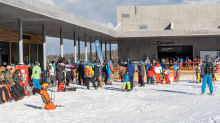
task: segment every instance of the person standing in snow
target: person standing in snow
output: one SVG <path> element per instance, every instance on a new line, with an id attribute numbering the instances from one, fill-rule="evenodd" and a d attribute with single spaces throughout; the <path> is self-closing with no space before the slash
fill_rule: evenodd
<path id="1" fill-rule="evenodd" d="M 214 77 L 215 70 L 214 69 L 214 65 L 212 61 L 210 56 L 208 55 L 207 54 L 206 60 L 207 61 L 203 62 L 201 72 L 203 76 L 202 92 L 203 95 L 205 92 L 206 87 L 206 83 L 208 83 L 209 89 L 210 90 L 210 94 L 213 94 L 213 88 L 212 81 L 212 77 Z"/>
<path id="2" fill-rule="evenodd" d="M 164 70 L 165 78 L 166 84 L 170 84 L 169 73 L 169 66 L 167 65 Z"/>
<path id="3" fill-rule="evenodd" d="M 178 72 L 179 67 L 177 63 L 175 61 L 173 67 L 174 74 L 174 78 L 173 82 L 177 82 L 176 81 L 178 82 L 179 80 L 178 75 L 177 71 Z"/>
<path id="4" fill-rule="evenodd" d="M 127 67 L 127 71 L 128 71 L 131 84 L 131 90 L 133 90 L 133 82 L 135 70 L 135 68 L 132 63 L 132 61 L 128 61 L 130 62 L 128 66 Z"/>
<path id="5" fill-rule="evenodd" d="M 91 81 L 93 85 L 93 86 L 96 90 L 100 87 L 96 86 L 94 78 L 94 72 L 92 68 L 92 63 L 88 63 L 88 64 L 85 69 L 84 71 L 85 73 L 85 79 L 87 86 L 88 91 L 90 89 L 89 85 L 89 81 Z"/>
<path id="6" fill-rule="evenodd" d="M 145 87 L 144 78 L 145 72 L 144 67 L 145 67 L 142 61 L 139 61 L 138 67 L 138 71 L 140 75 L 140 85 L 141 83 L 140 87 Z"/>
<path id="7" fill-rule="evenodd" d="M 40 79 L 41 69 L 39 66 L 38 62 L 36 60 L 35 65 L 32 70 L 32 74 L 31 79 L 32 77 L 34 87 L 35 87 L 39 89 L 41 89 L 40 83 Z"/>
<path id="8" fill-rule="evenodd" d="M 148 77 L 147 82 L 148 86 L 149 84 L 154 85 L 154 79 L 153 79 L 155 72 L 154 67 L 152 65 L 148 68 L 147 77 L 148 75 L 147 79 Z"/>
<path id="9" fill-rule="evenodd" d="M 151 65 L 150 66 L 150 61 L 147 61 L 146 65 L 145 66 L 146 73 L 147 79 L 148 81 L 148 73 L 147 75 L 148 71 L 148 70 Z"/>
<path id="10" fill-rule="evenodd" d="M 161 82 L 160 77 L 160 75 L 162 71 L 162 69 L 159 63 L 158 61 L 155 67 L 155 71 L 156 75 L 157 84 Z"/>

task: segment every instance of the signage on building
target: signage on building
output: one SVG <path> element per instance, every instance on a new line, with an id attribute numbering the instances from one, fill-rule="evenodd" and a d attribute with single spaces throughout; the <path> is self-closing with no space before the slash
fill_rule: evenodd
<path id="1" fill-rule="evenodd" d="M 173 44 L 175 43 L 171 41 L 163 42 L 161 41 L 157 41 L 157 45 L 168 45 Z"/>
<path id="2" fill-rule="evenodd" d="M 159 52 L 182 52 L 182 47 L 159 47 Z"/>

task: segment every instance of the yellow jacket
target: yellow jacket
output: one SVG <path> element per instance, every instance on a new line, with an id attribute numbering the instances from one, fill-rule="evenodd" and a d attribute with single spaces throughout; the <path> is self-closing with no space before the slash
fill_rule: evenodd
<path id="1" fill-rule="evenodd" d="M 93 75 L 88 77 L 93 77 L 94 76 L 94 72 L 92 68 L 92 66 L 88 66 L 87 64 L 86 68 L 88 68 L 90 72 L 90 74 Z"/>

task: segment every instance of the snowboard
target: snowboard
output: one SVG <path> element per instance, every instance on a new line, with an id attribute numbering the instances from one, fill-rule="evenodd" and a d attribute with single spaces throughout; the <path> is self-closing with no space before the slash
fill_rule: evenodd
<path id="1" fill-rule="evenodd" d="M 65 91 L 63 92 L 68 91 L 76 91 L 77 89 L 77 87 L 67 86 L 66 85 L 64 89 Z"/>

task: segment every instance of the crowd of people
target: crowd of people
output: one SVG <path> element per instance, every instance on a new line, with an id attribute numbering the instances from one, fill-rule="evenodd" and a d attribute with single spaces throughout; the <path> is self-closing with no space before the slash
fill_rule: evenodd
<path id="1" fill-rule="evenodd" d="M 70 83 L 75 79 L 78 85 L 86 86 L 90 90 L 90 81 L 96 90 L 104 85 L 112 85 L 113 79 L 114 81 L 113 74 L 114 74 L 113 65 L 114 65 L 113 60 L 105 61 L 102 65 L 100 62 L 96 61 L 93 63 L 85 61 L 80 61 L 72 64 L 70 59 L 66 60 L 64 58 L 60 57 L 57 62 L 52 61 L 49 65 L 46 71 L 41 70 L 39 62 L 31 63 L 28 64 L 28 70 L 30 78 L 28 84 L 23 87 L 20 83 L 22 81 L 21 70 L 16 70 L 14 75 L 11 74 L 12 67 L 7 65 L 7 69 L 2 73 L 0 84 L 0 94 L 1 104 L 8 102 L 12 102 L 12 100 L 18 101 L 23 99 L 27 95 L 29 96 L 37 93 L 40 94 L 42 99 L 45 104 L 45 109 L 53 109 L 57 108 L 51 103 L 52 98 L 50 98 L 47 91 L 49 86 L 56 87 L 57 85 L 57 91 L 60 92 L 65 91 L 65 87 L 69 86 Z M 154 85 L 155 81 L 158 85 L 159 83 L 164 84 L 170 84 L 169 71 L 172 66 L 174 77 L 173 82 L 179 82 L 179 73 L 181 64 L 184 60 L 177 58 L 173 60 L 173 64 L 171 65 L 166 63 L 166 59 L 162 59 L 161 61 L 157 61 L 154 59 L 152 63 L 148 60 L 144 61 L 146 62 L 140 61 L 138 63 L 138 68 L 136 69 L 134 65 L 134 62 L 128 59 L 127 64 L 123 64 L 121 60 L 117 60 L 118 68 L 120 68 L 120 72 L 118 73 L 123 83 L 121 90 L 124 91 L 132 91 L 134 86 L 134 75 L 136 71 L 138 74 L 138 82 L 140 85 L 140 87 L 145 87 L 144 77 L 146 76 L 147 81 L 147 85 Z M 203 78 L 202 91 L 202 95 L 205 91 L 206 83 L 208 83 L 210 90 L 210 94 L 214 93 L 213 92 L 212 80 L 213 76 L 217 81 L 216 70 L 216 63 L 208 56 L 200 65 L 200 62 L 196 70 L 197 76 L 197 83 Z M 126 69 L 124 69 L 126 65 Z M 49 79 L 46 78 L 49 77 Z"/>

